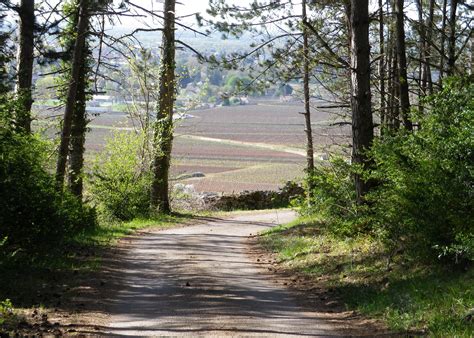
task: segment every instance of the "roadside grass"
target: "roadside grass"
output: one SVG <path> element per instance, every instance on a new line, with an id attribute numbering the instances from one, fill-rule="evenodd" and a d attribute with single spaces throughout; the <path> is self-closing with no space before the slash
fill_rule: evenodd
<path id="1" fill-rule="evenodd" d="M 365 237 L 341 239 L 325 233 L 323 220 L 315 218 L 301 218 L 291 223 L 273 228 L 261 235 L 260 242 L 264 248 L 275 253 L 280 263 L 290 270 L 309 275 L 324 288 L 333 288 L 347 307 L 369 316 L 382 319 L 392 331 L 444 337 L 474 337 L 474 322 L 463 319 L 474 306 L 474 272 L 472 268 L 464 271 L 444 268 L 436 262 L 428 263 L 419 261 L 399 253 L 389 261 L 389 256 L 382 245 L 372 238 Z"/>
<path id="2" fill-rule="evenodd" d="M 151 218 L 137 218 L 131 221 L 123 222 L 105 221 L 101 221 L 98 227 L 87 229 L 83 232 L 78 234 L 72 239 L 73 243 L 84 246 L 93 246 L 106 247 L 115 243 L 122 238 L 139 230 L 150 228 L 168 228 L 187 221 L 193 218 L 192 214 L 178 213 L 168 215 L 157 215 Z"/>

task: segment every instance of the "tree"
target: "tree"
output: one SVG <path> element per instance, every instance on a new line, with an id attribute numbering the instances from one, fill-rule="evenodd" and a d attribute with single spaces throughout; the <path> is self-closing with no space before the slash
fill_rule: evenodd
<path id="1" fill-rule="evenodd" d="M 157 112 L 157 119 L 155 124 L 154 145 L 153 178 L 151 190 L 151 205 L 152 209 L 165 213 L 171 213 L 168 180 L 173 137 L 173 112 L 176 93 L 175 65 L 175 0 L 165 0 L 164 5 L 164 21 L 162 37 L 162 46 L 160 83 Z"/>
<path id="2" fill-rule="evenodd" d="M 365 153 L 371 146 L 374 138 L 373 121 L 371 106 L 370 64 L 369 22 L 368 0 L 352 0 L 348 8 L 351 42 L 350 40 L 351 62 L 351 99 L 352 121 L 352 159 L 353 163 L 362 165 L 366 170 L 369 166 L 369 162 Z M 370 189 L 370 182 L 366 182 L 359 173 L 354 175 L 355 185 L 358 204 L 364 202 L 364 197 Z"/>
<path id="3" fill-rule="evenodd" d="M 446 36 L 447 12 L 447 6 L 448 0 L 443 0 L 442 13 L 441 12 L 442 18 L 442 22 L 440 32 L 441 37 L 440 46 L 440 50 L 439 52 L 440 56 L 439 71 L 440 73 L 439 78 L 439 82 L 441 86 L 442 84 L 442 80 L 444 76 L 445 70 L 445 61 L 446 57 L 445 54 L 445 50 L 446 42 L 445 44 Z"/>
<path id="4" fill-rule="evenodd" d="M 7 6 L 8 2 L 4 0 L 0 0 L 0 95 L 5 93 L 10 89 L 9 76 L 7 66 L 11 58 L 11 53 L 10 49 L 8 45 L 9 35 L 5 21 Z"/>
<path id="5" fill-rule="evenodd" d="M 409 92 L 409 88 L 407 74 L 407 67 L 406 50 L 405 39 L 404 16 L 404 0 L 395 0 L 396 26 L 396 40 L 398 64 L 398 82 L 400 97 L 401 116 L 402 116 L 404 127 L 408 130 L 412 130 L 413 126 L 409 115 L 410 107 Z"/>
<path id="6" fill-rule="evenodd" d="M 307 9 L 306 0 L 303 0 L 302 5 L 302 17 L 303 25 L 302 23 L 303 35 L 303 66 L 304 98 L 304 103 L 305 109 L 304 113 L 305 121 L 305 130 L 307 139 L 306 146 L 307 153 L 306 157 L 307 161 L 307 171 L 310 176 L 314 170 L 314 157 L 313 142 L 311 121 L 310 98 L 310 61 L 308 35 L 309 35 L 308 28 L 306 24 L 307 20 Z"/>
<path id="7" fill-rule="evenodd" d="M 83 194 L 83 177 L 84 157 L 85 147 L 84 147 L 88 121 L 86 109 L 86 103 L 88 99 L 88 92 L 90 92 L 91 56 L 92 53 L 89 44 L 89 32 L 90 28 L 88 24 L 83 48 L 79 74 L 77 85 L 77 90 L 71 125 L 70 152 L 69 156 L 68 187 L 72 194 L 81 199 Z M 74 32 L 79 20 L 78 1 L 74 1 L 73 3 L 65 5 L 65 16 L 72 18 L 67 28 L 62 32 L 66 45 L 65 47 L 68 55 L 68 60 L 64 66 L 71 70 L 72 53 L 74 46 L 74 39 L 70 38 L 74 36 Z M 72 73 L 67 70 L 64 76 L 69 77 Z"/>
<path id="8" fill-rule="evenodd" d="M 17 82 L 16 91 L 19 98 L 20 107 L 17 110 L 17 124 L 27 133 L 31 132 L 31 107 L 33 102 L 32 95 L 32 81 L 33 73 L 34 51 L 34 43 L 35 15 L 34 11 L 35 1 L 33 0 L 21 0 L 18 10 L 20 19 L 19 32 L 19 45 L 17 61 Z"/>
<path id="9" fill-rule="evenodd" d="M 259 77 L 263 75 L 274 77 L 274 83 L 283 81 L 284 85 L 280 89 L 285 95 L 285 89 L 290 87 L 286 83 L 295 79 L 303 79 L 303 89 L 302 93 L 304 109 L 303 115 L 305 120 L 307 172 L 310 176 L 314 169 L 314 153 L 311 120 L 311 105 L 310 80 L 313 70 L 318 62 L 313 56 L 314 52 L 310 47 L 311 33 L 318 32 L 308 18 L 308 4 L 306 0 L 301 3 L 302 15 L 294 15 L 293 3 L 273 1 L 263 2 L 253 2 L 246 8 L 236 5 L 229 5 L 221 0 L 210 1 L 210 8 L 209 13 L 215 17 L 221 15 L 222 22 L 211 22 L 215 27 L 226 34 L 238 36 L 247 31 L 258 34 L 259 43 L 251 44 L 252 49 L 248 52 L 237 53 L 230 56 L 229 60 L 224 60 L 223 65 L 228 66 L 227 62 L 236 69 L 236 63 L 248 59 L 251 68 L 255 71 L 255 63 L 259 63 L 260 72 L 240 87 L 248 91 L 251 86 L 257 86 Z M 327 43 L 319 35 L 319 43 Z M 274 32 L 273 28 L 278 29 L 278 33 Z M 268 50 L 270 56 L 265 55 Z M 230 84 L 230 77 L 227 84 Z"/>
<path id="10" fill-rule="evenodd" d="M 152 157 L 151 140 L 153 132 L 156 103 L 158 101 L 159 89 L 159 63 L 154 59 L 150 50 L 144 49 L 140 49 L 138 55 L 133 54 L 128 61 L 130 69 L 130 74 L 125 74 L 121 80 L 121 88 L 126 94 L 125 96 L 132 102 L 127 105 L 127 113 L 135 128 L 135 133 L 141 136 L 143 142 L 140 151 L 140 160 L 142 171 L 149 171 L 151 167 Z M 149 207 L 149 203 L 147 203 L 147 208 Z"/>
<path id="11" fill-rule="evenodd" d="M 379 10 L 379 61 L 378 68 L 380 99 L 380 110 L 381 128 L 381 132 L 382 136 L 385 133 L 387 124 L 387 109 L 386 104 L 385 81 L 385 62 L 386 58 L 384 54 L 385 54 L 385 42 L 384 19 L 384 15 L 383 0 L 378 0 Z"/>
<path id="12" fill-rule="evenodd" d="M 451 0 L 450 5 L 449 29 L 448 49 L 447 70 L 447 76 L 451 76 L 455 73 L 456 51 L 456 17 L 458 4 L 458 0 Z"/>
<path id="13" fill-rule="evenodd" d="M 89 23 L 89 0 L 80 0 L 79 5 L 79 16 L 77 26 L 77 33 L 74 44 L 71 68 L 71 77 L 69 83 L 66 100 L 58 156 L 56 171 L 56 183 L 61 190 L 64 182 L 68 153 L 70 144 L 71 131 L 74 114 L 74 109 L 76 102 L 78 90 L 84 58 L 84 49 L 86 41 L 87 30 Z"/>

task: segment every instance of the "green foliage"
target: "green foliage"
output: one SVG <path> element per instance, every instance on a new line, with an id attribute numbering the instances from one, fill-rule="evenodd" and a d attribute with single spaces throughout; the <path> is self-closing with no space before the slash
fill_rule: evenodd
<path id="1" fill-rule="evenodd" d="M 316 166 L 312 174 L 307 177 L 306 184 L 306 189 L 308 190 L 309 200 L 305 199 L 298 202 L 301 207 L 301 213 L 304 215 L 310 215 L 317 214 L 322 216 L 325 220 L 326 227 L 335 234 L 343 236 L 353 235 L 363 230 L 363 226 L 362 207 L 355 204 L 355 193 L 351 176 L 353 169 L 350 164 L 340 157 L 336 157 L 325 163 Z"/>
<path id="2" fill-rule="evenodd" d="M 299 272 L 317 280 L 317 284 L 322 288 L 334 289 L 347 306 L 371 317 L 383 319 L 393 331 L 400 333 L 415 332 L 415 335 L 424 333 L 436 337 L 471 337 L 474 333 L 474 321 L 467 319 L 467 314 L 471 311 L 474 300 L 473 278 L 474 270 L 462 271 L 454 270 L 450 267 L 440 267 L 428 262 L 421 264 L 418 259 L 411 259 L 399 254 L 393 258 L 394 264 L 387 270 L 387 258 L 390 254 L 379 240 L 369 236 L 362 236 L 342 239 L 324 230 L 324 225 L 319 217 L 312 216 L 299 219 L 289 224 L 275 227 L 265 233 L 260 239 L 262 245 L 275 254 L 284 268 Z"/>
<path id="3" fill-rule="evenodd" d="M 61 11 L 66 19 L 66 24 L 60 32 L 58 42 L 62 49 L 64 54 L 59 65 L 61 76 L 55 77 L 58 98 L 65 103 L 67 98 L 67 92 L 69 87 L 69 83 L 72 75 L 72 62 L 74 46 L 77 36 L 77 25 L 79 18 L 79 0 L 68 0 L 63 2 Z M 75 108 L 77 110 L 84 110 L 86 103 L 92 96 L 88 89 L 91 85 L 91 80 L 89 78 L 93 61 L 89 43 L 89 38 L 86 38 L 83 53 L 84 56 L 82 60 L 80 76 L 80 83 L 84 83 L 84 88 L 79 88 Z M 95 3 L 100 6 L 101 1 Z M 92 7 L 93 4 L 88 5 Z"/>
<path id="4" fill-rule="evenodd" d="M 0 333 L 2 332 L 2 328 L 8 328 L 12 323 L 17 318 L 14 312 L 13 306 L 10 300 L 8 299 L 7 299 L 3 301 L 0 301 Z"/>
<path id="5" fill-rule="evenodd" d="M 0 105 L 0 208 L 0 239 L 7 239 L 0 248 L 2 254 L 18 252 L 35 253 L 44 250 L 50 250 L 56 248 L 69 236 L 84 228 L 95 224 L 95 214 L 93 210 L 85 206 L 78 200 L 66 192 L 61 194 L 57 189 L 52 175 L 46 170 L 48 157 L 47 151 L 48 145 L 36 135 L 26 135 L 15 130 L 15 126 L 11 114 L 14 101 L 3 98 Z"/>
<path id="6" fill-rule="evenodd" d="M 154 214 L 149 217 L 143 218 L 139 217 L 129 221 L 112 222 L 109 220 L 106 222 L 102 222 L 96 227 L 85 230 L 74 237 L 74 243 L 80 247 L 89 248 L 100 247 L 104 248 L 115 244 L 122 238 L 132 234 L 139 230 L 147 228 L 167 228 L 188 220 L 193 217 L 188 214 Z"/>
<path id="7" fill-rule="evenodd" d="M 112 137 L 108 140 L 104 150 L 95 159 L 90 177 L 90 188 L 93 200 L 98 206 L 100 211 L 119 220 L 130 220 L 136 217 L 147 215 L 149 211 L 150 197 L 150 191 L 152 176 L 150 163 L 146 161 L 143 152 L 144 135 L 130 132 L 115 132 Z"/>
<path id="8" fill-rule="evenodd" d="M 304 215 L 318 214 L 322 216 L 328 229 L 336 235 L 353 236 L 360 233 L 374 235 L 383 240 L 387 247 L 394 252 L 402 250 L 414 255 L 429 258 L 450 259 L 456 262 L 474 260 L 473 206 L 474 139 L 472 135 L 474 128 L 474 86 L 472 78 L 447 80 L 443 90 L 428 100 L 433 109 L 425 115 L 415 116 L 415 120 L 419 121 L 422 128 L 414 132 L 399 131 L 376 141 L 369 153 L 374 165 L 372 171 L 363 173 L 366 179 L 376 182 L 376 186 L 366 198 L 367 204 L 356 205 L 352 174 L 362 170 L 339 159 L 333 160 L 327 165 L 318 166 L 306 182 L 311 202 L 299 201 Z"/>
<path id="9" fill-rule="evenodd" d="M 224 88 L 225 91 L 234 95 L 238 95 L 241 93 L 247 93 L 251 95 L 258 95 L 259 91 L 253 84 L 253 80 L 249 77 L 244 75 L 232 74 L 226 80 Z"/>
<path id="10" fill-rule="evenodd" d="M 380 183 L 378 189 L 369 196 L 375 216 L 375 228 L 390 245 L 395 247 L 412 248 L 430 254 L 436 254 L 441 257 L 464 258 L 474 260 L 473 219 L 473 188 L 474 159 L 473 155 L 474 143 L 472 132 L 474 128 L 474 84 L 471 78 L 446 80 L 444 89 L 427 101 L 433 108 L 431 112 L 424 116 L 417 116 L 422 128 L 414 133 L 400 132 L 376 142 L 371 152 L 377 169 L 370 175 Z"/>

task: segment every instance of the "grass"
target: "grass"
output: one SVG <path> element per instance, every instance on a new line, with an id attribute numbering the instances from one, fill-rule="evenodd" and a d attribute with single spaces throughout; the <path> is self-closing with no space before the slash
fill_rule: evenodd
<path id="1" fill-rule="evenodd" d="M 324 232 L 323 223 L 316 218 L 301 218 L 295 222 L 271 229 L 261 236 L 261 244 L 267 249 L 276 253 L 281 264 L 290 269 L 306 274 L 319 281 L 323 287 L 334 288 L 348 307 L 369 316 L 381 319 L 394 331 L 422 333 L 442 337 L 474 337 L 474 322 L 463 320 L 468 311 L 474 307 L 474 272 L 472 268 L 463 271 L 443 267 L 435 261 L 431 264 L 419 262 L 415 259 L 406 257 L 399 254 L 388 264 L 387 254 L 382 245 L 375 240 L 367 237 L 340 239 Z"/>
<path id="2" fill-rule="evenodd" d="M 106 247 L 115 243 L 122 238 L 139 230 L 150 228 L 168 228 L 188 220 L 193 217 L 188 214 L 174 214 L 170 215 L 158 215 L 152 218 L 139 218 L 126 222 L 106 222 L 102 221 L 98 227 L 87 230 L 73 238 L 73 242 L 85 246 L 97 246 Z"/>

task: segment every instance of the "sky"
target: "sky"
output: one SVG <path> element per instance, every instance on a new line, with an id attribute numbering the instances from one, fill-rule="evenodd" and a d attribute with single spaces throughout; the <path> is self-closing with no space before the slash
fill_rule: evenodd
<path id="1" fill-rule="evenodd" d="M 209 0 L 177 0 L 176 11 L 176 16 L 185 16 L 199 12 L 201 15 L 205 16 L 205 13 L 208 6 Z M 164 0 L 134 0 L 142 6 L 150 9 L 161 10 L 163 5 Z M 134 28 L 138 23 L 136 18 L 123 18 L 122 21 L 122 25 L 128 28 Z M 228 0 L 227 3 L 237 4 L 244 6 L 249 4 L 251 0 Z M 190 24 L 195 24 L 196 21 L 193 15 L 182 20 L 183 23 Z"/>
<path id="2" fill-rule="evenodd" d="M 210 0 L 177 0 L 176 11 L 177 16 L 185 16 L 199 12 L 204 16 Z M 148 9 L 162 10 L 164 0 L 134 0 L 135 3 Z M 132 28 L 143 27 L 143 24 L 139 23 L 137 18 L 133 18 L 121 17 L 121 24 L 115 23 L 126 28 Z M 227 0 L 227 2 L 245 6 L 245 5 L 249 4 L 250 0 Z M 197 23 L 193 15 L 182 20 L 183 23 L 194 25 Z M 49 0 L 49 3 L 53 6 L 62 0 Z M 146 18 L 143 22 L 149 22 L 151 18 Z M 13 0 L 12 3 L 18 3 L 20 0 Z M 120 3 L 122 0 L 114 0 L 115 3 Z M 13 14 L 11 19 L 15 21 Z M 38 0 L 36 1 L 39 3 L 42 1 Z"/>

